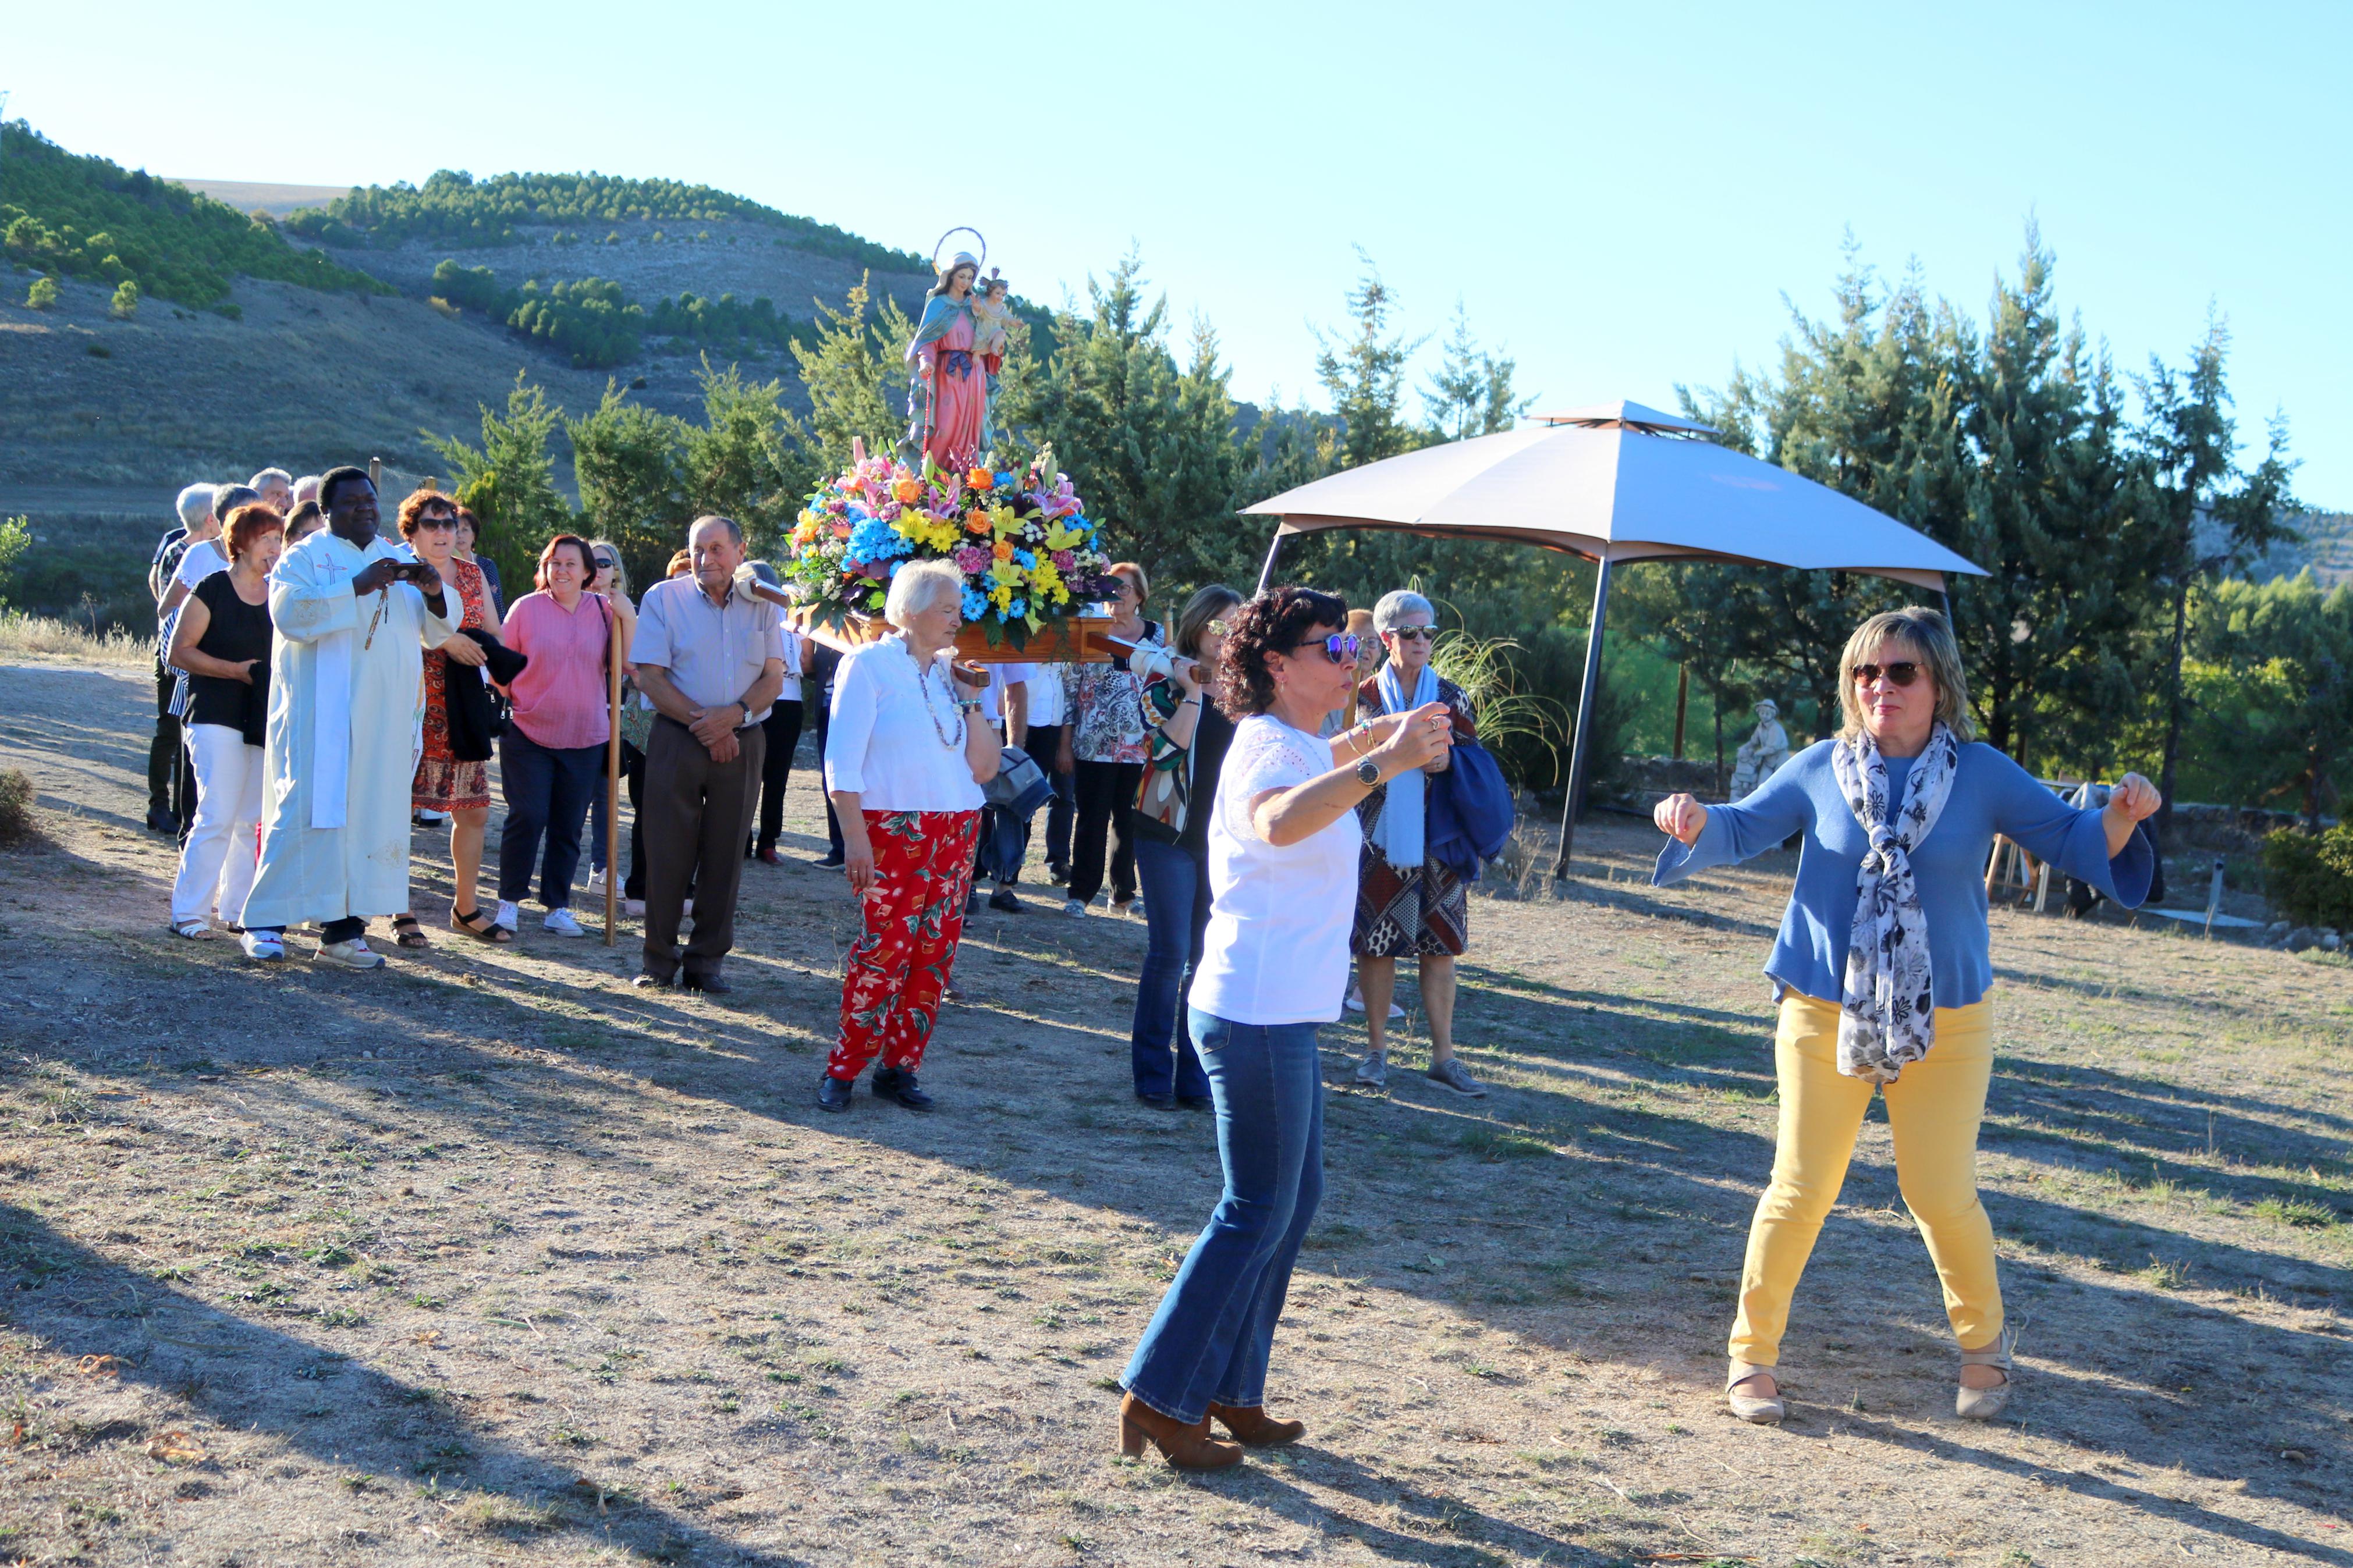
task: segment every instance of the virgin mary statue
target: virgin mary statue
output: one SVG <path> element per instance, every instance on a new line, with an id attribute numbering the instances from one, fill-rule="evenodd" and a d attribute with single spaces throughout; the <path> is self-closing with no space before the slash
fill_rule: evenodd
<path id="1" fill-rule="evenodd" d="M 920 461 L 919 453 L 944 469 L 959 470 L 985 453 L 990 441 L 989 379 L 1000 370 L 1001 353 L 976 354 L 976 326 L 971 296 L 980 262 L 972 255 L 959 251 L 947 262 L 927 297 L 923 317 L 903 355 L 911 372 L 908 412 L 911 422 L 905 445 L 910 460 Z"/>

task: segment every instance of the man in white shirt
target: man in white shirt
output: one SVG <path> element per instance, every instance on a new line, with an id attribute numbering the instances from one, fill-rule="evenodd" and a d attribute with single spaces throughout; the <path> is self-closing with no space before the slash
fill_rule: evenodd
<path id="1" fill-rule="evenodd" d="M 1029 707 L 1040 685 L 1038 665 L 1015 661 L 989 666 L 990 682 L 981 695 L 984 714 L 1006 743 L 1028 752 L 1029 739 Z M 989 908 L 1006 913 L 1022 913 L 1022 906 L 1013 889 L 1018 877 L 1018 859 L 1009 867 L 1000 868 L 987 902 Z M 980 844 L 976 846 L 976 885 L 979 877 L 977 868 L 990 836 L 985 819 Z M 977 912 L 982 899 L 976 886 L 967 899 L 966 914 Z M 1022 850 L 1026 857 L 1028 822 L 1019 824 Z"/>
<path id="2" fill-rule="evenodd" d="M 1028 743 L 1023 747 L 1047 773 L 1052 794 L 1047 807 L 1046 854 L 1050 882 L 1059 885 L 1067 883 L 1070 876 L 1075 800 L 1073 774 L 1054 771 L 1066 721 L 1066 684 L 1062 664 L 1043 663 L 1029 667 L 1034 671 L 1028 684 Z"/>

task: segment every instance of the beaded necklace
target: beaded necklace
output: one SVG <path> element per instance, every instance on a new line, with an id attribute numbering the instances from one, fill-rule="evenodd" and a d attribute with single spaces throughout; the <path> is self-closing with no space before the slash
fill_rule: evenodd
<path id="1" fill-rule="evenodd" d="M 934 669 L 935 661 L 919 665 L 919 690 L 926 712 L 935 734 L 944 748 L 953 751 L 962 750 L 968 733 L 967 722 L 961 704 L 955 704 L 956 734 L 953 740 L 939 724 L 936 707 L 931 696 L 930 680 Z M 954 703 L 954 693 L 952 688 L 949 694 Z"/>

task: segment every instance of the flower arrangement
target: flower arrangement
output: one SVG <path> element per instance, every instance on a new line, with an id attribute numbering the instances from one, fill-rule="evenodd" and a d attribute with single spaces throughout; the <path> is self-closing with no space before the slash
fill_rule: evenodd
<path id="1" fill-rule="evenodd" d="M 808 498 L 788 538 L 789 552 L 780 573 L 788 593 L 828 623 L 881 613 L 891 576 L 907 560 L 948 560 L 964 574 L 963 619 L 983 628 L 991 646 L 1008 641 L 1018 648 L 1044 626 L 1106 595 L 1108 559 L 1068 477 L 1056 471 L 1049 447 L 1021 472 L 1002 467 L 993 458 L 955 473 L 939 470 L 926 456 L 921 472 L 890 458 L 862 456 Z"/>

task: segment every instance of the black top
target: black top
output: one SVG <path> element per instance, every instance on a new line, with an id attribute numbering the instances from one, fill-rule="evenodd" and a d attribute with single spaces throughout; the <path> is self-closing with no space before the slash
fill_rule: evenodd
<path id="1" fill-rule="evenodd" d="M 502 618 L 504 614 L 503 592 L 502 585 L 496 563 L 485 553 L 477 552 L 471 563 L 481 572 L 490 593 L 492 611 Z"/>
<path id="2" fill-rule="evenodd" d="M 1179 847 L 1197 856 L 1206 856 L 1206 836 L 1217 797 L 1223 761 L 1236 731 L 1236 725 L 1222 713 L 1204 691 L 1191 746 L 1192 777 L 1187 797 L 1186 822 L 1176 841 Z"/>
<path id="3" fill-rule="evenodd" d="M 195 645 L 196 650 L 230 664 L 254 658 L 251 685 L 226 678 L 192 674 L 187 723 L 220 725 L 239 730 L 248 745 L 263 745 L 266 726 L 272 626 L 267 603 L 248 605 L 238 595 L 229 572 L 216 571 L 201 580 L 190 595 L 206 605 L 210 618 L 205 633 Z"/>

